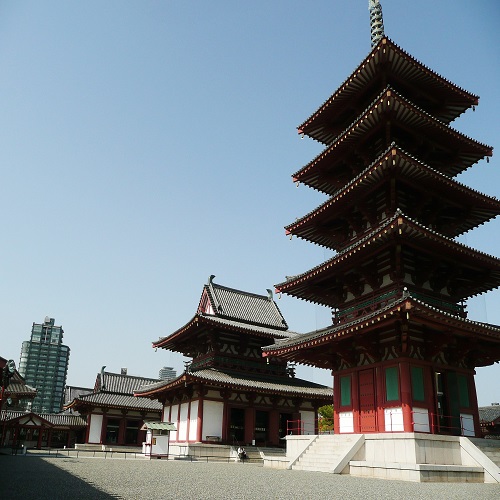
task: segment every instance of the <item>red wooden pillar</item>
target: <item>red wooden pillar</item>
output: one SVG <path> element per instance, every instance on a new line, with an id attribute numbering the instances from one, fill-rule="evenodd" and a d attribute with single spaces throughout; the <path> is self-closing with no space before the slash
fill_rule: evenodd
<path id="1" fill-rule="evenodd" d="M 39 430 L 39 434 L 37 442 L 37 449 L 41 449 L 42 443 L 42 439 L 44 431 L 44 427 L 42 425 Z"/>
<path id="2" fill-rule="evenodd" d="M 117 439 L 117 445 L 125 445 L 126 427 L 127 423 L 125 415 L 124 417 L 123 415 L 120 419 L 119 429 Z"/>
<path id="3" fill-rule="evenodd" d="M 186 417 L 187 421 L 186 422 L 186 442 L 189 442 L 190 430 L 190 424 L 191 406 L 192 402 L 190 399 L 187 404 L 188 404 L 187 412 Z"/>
<path id="4" fill-rule="evenodd" d="M 400 369 L 400 394 L 402 406 L 403 420 L 403 428 L 404 432 L 413 432 L 412 398 L 411 391 L 411 386 L 410 367 L 408 362 L 404 361 L 399 363 Z"/>
<path id="5" fill-rule="evenodd" d="M 376 388 L 376 424 L 378 432 L 385 432 L 385 399 L 384 376 L 384 370 L 383 366 L 379 366 L 375 368 Z"/>
<path id="6" fill-rule="evenodd" d="M 352 373 L 352 389 L 351 387 L 352 397 L 353 424 L 354 433 L 361 433 L 360 404 L 359 395 L 360 391 L 359 382 L 359 371 L 357 370 Z"/>
<path id="7" fill-rule="evenodd" d="M 106 438 L 107 424 L 108 418 L 106 414 L 103 414 L 102 425 L 101 429 L 100 444 L 105 444 L 106 442 Z"/>
<path id="8" fill-rule="evenodd" d="M 197 423 L 197 426 L 196 441 L 201 443 L 202 442 L 203 420 L 203 408 L 204 400 L 202 395 L 200 394 L 198 401 Z"/>
<path id="9" fill-rule="evenodd" d="M 229 430 L 230 422 L 230 410 L 227 398 L 223 398 L 223 413 L 221 434 L 222 442 L 225 443 L 230 443 L 230 428 Z"/>
<path id="10" fill-rule="evenodd" d="M 275 446 L 279 445 L 279 426 L 280 414 L 277 409 L 272 409 L 269 413 L 269 430 L 268 437 L 270 441 L 270 444 Z"/>
<path id="11" fill-rule="evenodd" d="M 333 387 L 334 391 L 333 398 L 333 409 L 334 429 L 335 433 L 340 433 L 340 426 L 339 411 L 341 400 L 340 379 L 340 375 L 333 375 Z M 352 385 L 351 387 L 351 393 L 352 391 Z M 352 383 L 352 378 L 351 381 Z"/>
<path id="12" fill-rule="evenodd" d="M 0 442 L 0 446 L 5 446 L 6 443 L 4 443 L 6 432 L 6 422 L 4 422 L 2 426 L 2 432 Z"/>
<path id="13" fill-rule="evenodd" d="M 90 428 L 92 417 L 92 415 L 94 414 L 91 413 L 87 414 L 87 423 L 85 433 L 85 443 L 87 443 L 89 442 L 89 438 Z"/>
<path id="14" fill-rule="evenodd" d="M 474 426 L 474 431 L 475 437 L 482 437 L 482 433 L 480 423 L 478 409 L 477 395 L 474 377 L 475 372 L 471 372 L 473 373 L 468 374 L 468 385 L 469 391 L 470 405 L 472 409 Z"/>
<path id="15" fill-rule="evenodd" d="M 255 409 L 253 406 L 245 408 L 245 427 L 244 436 L 245 444 L 251 444 L 255 437 Z"/>
<path id="16" fill-rule="evenodd" d="M 177 437 L 177 442 L 181 441 L 180 440 L 180 428 L 181 416 L 181 412 L 182 398 L 179 398 L 178 402 L 176 419 Z"/>

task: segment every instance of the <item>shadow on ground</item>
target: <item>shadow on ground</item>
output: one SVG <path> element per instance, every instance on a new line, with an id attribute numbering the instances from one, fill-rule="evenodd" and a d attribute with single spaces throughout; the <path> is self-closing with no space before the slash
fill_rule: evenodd
<path id="1" fill-rule="evenodd" d="M 36 457 L 12 456 L 0 456 L 0 498 L 12 500 L 23 499 L 51 500 L 68 499 L 90 499 L 103 500 L 120 498 L 102 491 L 85 481 L 61 469 L 42 458 Z M 67 459 L 61 458 L 57 460 L 74 461 L 71 457 Z"/>

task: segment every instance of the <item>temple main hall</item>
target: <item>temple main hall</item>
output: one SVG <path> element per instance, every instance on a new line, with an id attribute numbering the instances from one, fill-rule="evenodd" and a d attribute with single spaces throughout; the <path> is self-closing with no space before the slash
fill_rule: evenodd
<path id="1" fill-rule="evenodd" d="M 262 357 L 262 347 L 276 340 L 282 341 L 300 336 L 290 330 L 270 291 L 266 295 L 254 294 L 215 283 L 213 274 L 204 286 L 195 315 L 182 327 L 152 343 L 154 348 L 178 352 L 189 358 L 184 373 L 173 380 L 147 385 L 135 391 L 135 395 L 160 401 L 162 405 L 162 421 L 173 423 L 176 429 L 170 433 L 170 443 L 195 443 L 232 445 L 283 446 L 289 422 L 301 422 L 301 431 L 312 435 L 318 432 L 318 408 L 332 403 L 333 393 L 331 388 L 297 378 L 293 367 L 281 359 L 267 360 Z"/>

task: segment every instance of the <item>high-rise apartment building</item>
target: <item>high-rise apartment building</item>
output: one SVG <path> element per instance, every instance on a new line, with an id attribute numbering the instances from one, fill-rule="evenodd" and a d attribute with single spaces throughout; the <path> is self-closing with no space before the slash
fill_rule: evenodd
<path id="1" fill-rule="evenodd" d="M 176 370 L 173 369 L 173 367 L 167 367 L 165 366 L 159 370 L 159 379 L 162 380 L 166 381 L 175 379 L 177 377 Z"/>
<path id="2" fill-rule="evenodd" d="M 31 410 L 40 413 L 56 413 L 61 411 L 64 397 L 70 350 L 68 346 L 62 344 L 63 330 L 61 326 L 55 326 L 53 318 L 46 317 L 42 325 L 33 322 L 31 339 L 22 343 L 21 356 L 19 366 L 19 373 L 25 378 L 26 384 L 37 389 L 37 395 L 32 403 Z"/>

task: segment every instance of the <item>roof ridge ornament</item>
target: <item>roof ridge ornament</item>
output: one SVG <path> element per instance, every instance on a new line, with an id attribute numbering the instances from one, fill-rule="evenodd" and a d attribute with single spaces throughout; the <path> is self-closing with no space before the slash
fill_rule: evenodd
<path id="1" fill-rule="evenodd" d="M 385 36 L 383 20 L 382 7 L 379 0 L 369 0 L 370 21 L 371 43 L 372 48 Z"/>

